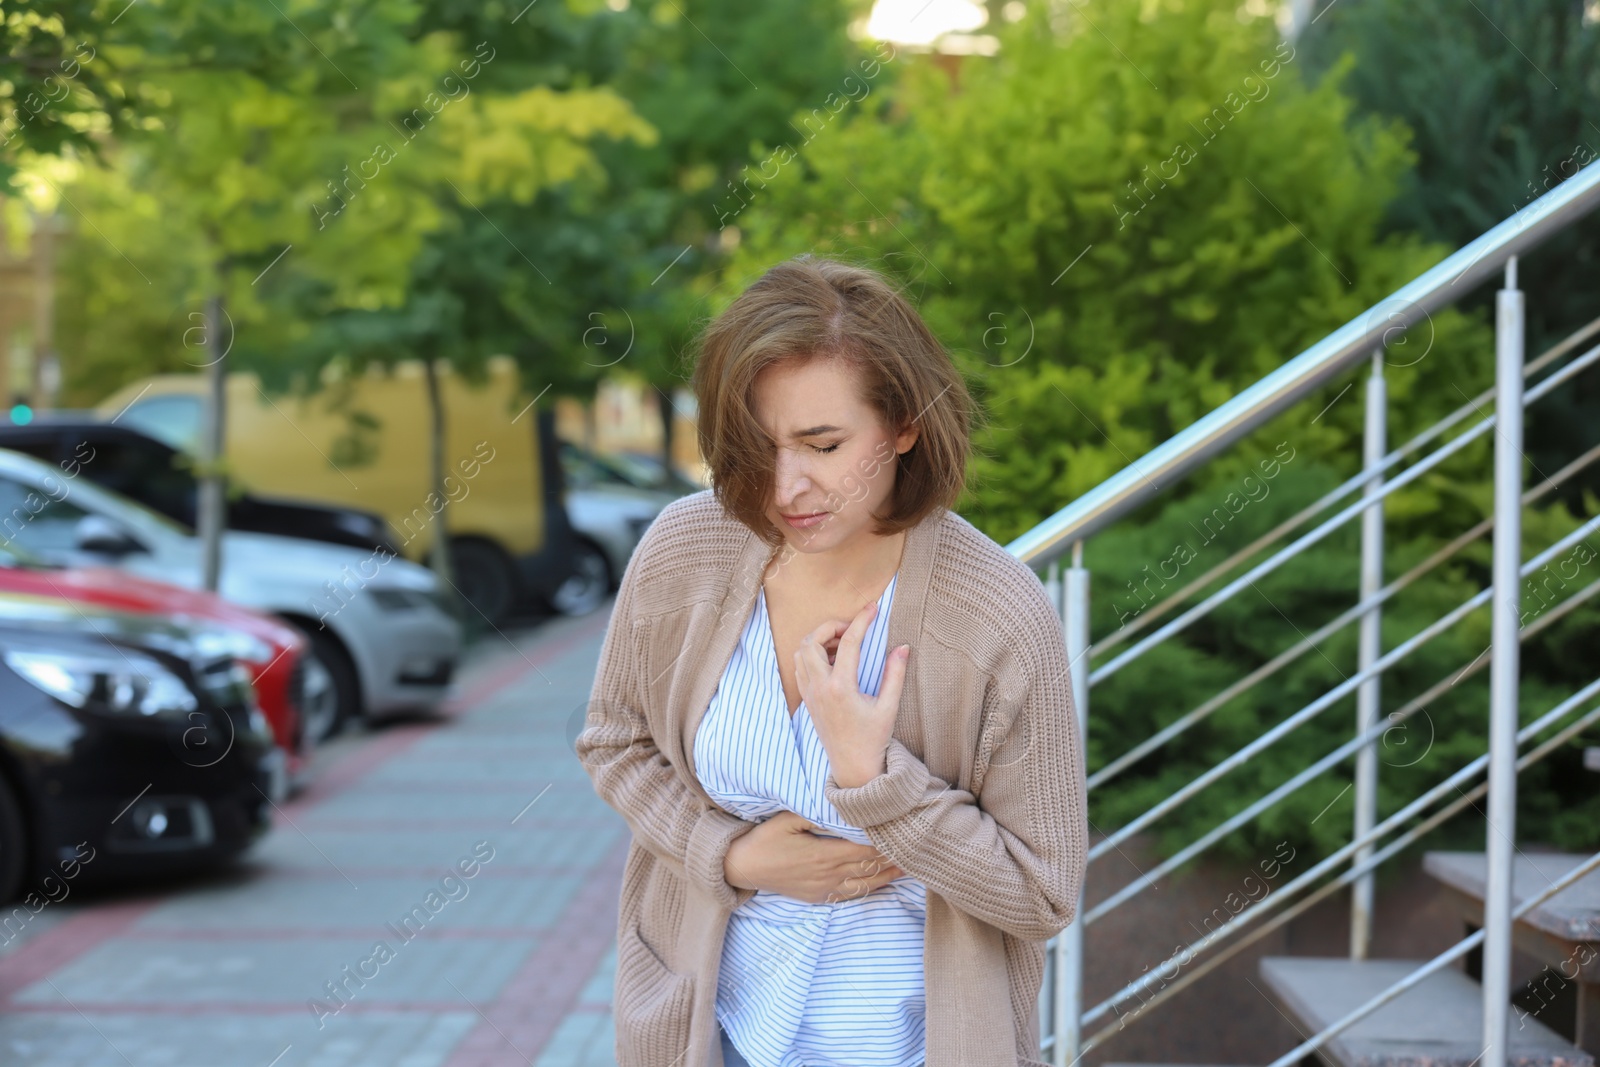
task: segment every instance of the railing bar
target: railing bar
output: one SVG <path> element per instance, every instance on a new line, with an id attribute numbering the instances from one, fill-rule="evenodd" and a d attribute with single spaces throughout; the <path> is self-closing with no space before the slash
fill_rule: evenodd
<path id="1" fill-rule="evenodd" d="M 1600 330 L 1600 317 L 1596 317 L 1542 354 L 1527 363 L 1524 369 L 1524 377 L 1537 372 L 1554 360 L 1567 353 Z M 1493 389 L 1483 391 L 1479 400 L 1493 396 Z"/>
<path id="2" fill-rule="evenodd" d="M 1271 1063 L 1268 1067 L 1289 1067 L 1320 1047 L 1332 1037 L 1418 984 L 1424 979 L 1465 954 L 1484 940 L 1488 931 L 1484 928 L 1476 931 L 1348 1013 Z M 1534 896 L 1515 908 L 1511 914 L 1512 921 L 1518 919 L 1600 866 L 1600 851 L 1596 853 Z"/>
<path id="3" fill-rule="evenodd" d="M 1185 628 L 1258 578 L 1270 573 L 1302 551 L 1328 536 L 1347 520 L 1439 464 L 1491 429 L 1494 416 L 1490 416 L 1387 484 L 1380 494 L 1358 500 L 1242 575 L 1091 673 L 1091 684 L 1098 684 L 1150 648 Z"/>
<path id="4" fill-rule="evenodd" d="M 1434 310 L 1465 296 L 1514 255 L 1535 246 L 1600 205 L 1600 163 L 1592 163 L 1515 215 L 1501 222 L 1362 313 L 1106 479 L 1006 546 L 1009 552 L 1027 564 L 1043 564 L 1075 542 L 1089 538 L 1191 470 L 1284 411 L 1368 355 L 1387 330 L 1412 325 Z"/>
<path id="5" fill-rule="evenodd" d="M 1541 398 L 1585 369 L 1600 358 L 1600 346 L 1599 344 L 1552 373 L 1536 385 L 1528 388 L 1524 394 L 1525 400 L 1521 406 L 1525 411 L 1532 402 Z"/>
<path id="6" fill-rule="evenodd" d="M 1473 777 L 1488 764 L 1487 753 L 1472 761 L 1381 822 L 1371 830 L 1341 847 L 1277 892 L 1279 897 L 1291 894 L 1320 875 L 1342 863 L 1363 844 L 1380 838 L 1393 827 L 1411 818 L 1441 796 Z M 1517 735 L 1519 744 L 1534 736 L 1600 691 L 1600 678 L 1596 678 L 1534 722 L 1522 728 Z M 1254 921 L 1272 897 L 1267 897 L 1259 904 L 1242 912 L 1228 923 L 1193 943 L 1179 953 L 1191 955 Z M 1142 992 L 1160 976 L 1152 971 L 1143 975 L 1084 1014 L 1083 1022 L 1087 1024 L 1102 1016 L 1117 1002 L 1134 993 Z"/>
<path id="7" fill-rule="evenodd" d="M 1458 797 L 1377 851 L 1370 857 L 1292 904 L 1243 937 L 1219 951 L 1179 979 L 1163 987 L 1150 999 L 1142 1001 L 1140 1011 L 1159 1005 L 1267 934 L 1280 927 L 1363 874 L 1374 869 L 1412 843 L 1487 793 L 1487 783 L 1483 782 Z M 1522 757 L 1517 764 L 1519 772 L 1539 761 L 1593 723 L 1600 720 L 1600 707 L 1596 707 Z M 1082 1052 L 1086 1053 L 1125 1028 L 1127 1017 L 1119 1017 L 1123 1020 L 1115 1025 L 1107 1025 L 1082 1043 Z"/>
<path id="8" fill-rule="evenodd" d="M 1228 701 L 1241 694 L 1315 647 L 1316 643 L 1331 635 L 1358 618 L 1372 606 L 1386 601 L 1491 529 L 1494 523 L 1491 515 L 1454 539 L 1371 597 L 1351 607 L 1300 641 L 1112 761 L 1087 778 L 1086 788 L 1092 790 L 1204 719 Z M 1527 507 L 1549 493 L 1565 478 L 1600 459 L 1600 444 L 1545 479 L 1540 485 L 1524 494 L 1522 504 Z"/>
<path id="9" fill-rule="evenodd" d="M 1131 623 L 1098 642 L 1096 647 L 1099 652 L 1108 651 L 1136 635 L 1221 574 L 1297 527 L 1335 501 L 1363 486 L 1376 475 L 1373 471 L 1362 471 L 1213 567 Z M 1383 457 L 1376 473 L 1381 474 L 1401 459 L 1441 434 L 1493 397 L 1493 389 L 1488 389 Z M 1524 375 L 1529 376 L 1600 330 L 1600 316 L 1528 363 Z"/>
<path id="10" fill-rule="evenodd" d="M 1390 714 L 1385 721 L 1352 738 L 1199 837 L 1095 906 L 1084 915 L 1083 922 L 1087 926 L 1157 882 L 1161 878 L 1325 771 L 1341 762 L 1368 742 L 1377 739 L 1421 709 L 1429 700 L 1478 670 L 1484 658 L 1480 655 L 1464 670 L 1435 684 L 1423 695 Z M 1600 591 L 1600 580 L 1596 580 L 1561 605 L 1562 614 L 1567 613 Z M 1519 645 L 1539 631 L 1531 624 L 1518 633 Z M 1555 620 L 1541 620 L 1546 626 Z"/>
<path id="11" fill-rule="evenodd" d="M 1324 694 L 1225 759 L 1105 838 L 1087 853 L 1090 861 L 1104 854 L 1229 771 L 1346 695 L 1368 677 L 1374 677 L 1490 599 L 1495 589 L 1490 585 L 1386 653 L 1365 670 L 1358 671 Z M 1558 553 L 1600 526 L 1600 516 L 1596 516 L 1545 549 L 1519 568 L 1519 576 L 1524 577 Z"/>
<path id="12" fill-rule="evenodd" d="M 1348 758 L 1365 744 L 1380 737 L 1397 723 L 1391 720 L 1374 725 L 1325 755 L 1193 841 L 1097 905 L 1084 916 L 1085 925 L 1090 924 L 1156 882 L 1161 877 L 1180 866 L 1282 799 L 1333 766 Z"/>
<path id="13" fill-rule="evenodd" d="M 1091 685 L 1098 683 L 1155 645 L 1185 628 L 1258 578 L 1275 570 L 1289 559 L 1331 534 L 1340 525 L 1436 467 L 1496 425 L 1496 415 L 1492 414 L 1386 483 L 1380 492 L 1359 499 L 1213 594 L 1091 673 Z M 1600 359 L 1599 345 L 1526 392 L 1524 407 L 1546 395 L 1558 385 Z"/>

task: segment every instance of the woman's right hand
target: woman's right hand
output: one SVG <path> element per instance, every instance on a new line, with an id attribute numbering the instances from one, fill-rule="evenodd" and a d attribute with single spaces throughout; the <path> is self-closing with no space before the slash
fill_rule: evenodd
<path id="1" fill-rule="evenodd" d="M 873 847 L 842 839 L 819 836 L 815 825 L 794 812 L 783 811 L 733 840 L 724 859 L 724 872 L 727 882 L 736 888 L 773 892 L 811 904 L 832 903 L 866 895 L 905 873 Z"/>

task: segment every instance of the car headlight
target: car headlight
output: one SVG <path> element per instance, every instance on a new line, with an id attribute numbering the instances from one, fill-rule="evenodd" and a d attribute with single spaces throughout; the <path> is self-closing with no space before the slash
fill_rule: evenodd
<path id="1" fill-rule="evenodd" d="M 16 673 L 46 693 L 74 707 L 150 716 L 187 713 L 198 708 L 198 701 L 184 681 L 152 658 L 132 650 L 113 650 L 106 653 L 9 650 L 3 659 Z"/>
<path id="2" fill-rule="evenodd" d="M 275 657 L 273 650 L 267 643 L 243 631 L 220 628 L 207 628 L 197 631 L 193 639 L 196 650 L 204 657 L 226 656 L 251 663 L 272 663 Z"/>

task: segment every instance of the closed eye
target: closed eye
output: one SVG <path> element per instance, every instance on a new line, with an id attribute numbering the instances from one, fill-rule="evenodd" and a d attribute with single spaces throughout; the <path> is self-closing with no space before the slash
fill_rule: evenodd
<path id="1" fill-rule="evenodd" d="M 840 443 L 836 443 L 827 447 L 811 446 L 817 453 L 831 453 L 835 451 L 840 447 Z"/>

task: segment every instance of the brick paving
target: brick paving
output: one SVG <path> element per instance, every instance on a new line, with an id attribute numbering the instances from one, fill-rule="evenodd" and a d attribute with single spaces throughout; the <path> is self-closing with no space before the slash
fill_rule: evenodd
<path id="1" fill-rule="evenodd" d="M 610 1001 L 616 895 L 627 838 L 625 824 L 595 796 L 569 745 L 587 695 L 605 623 L 604 613 L 484 642 L 462 673 L 460 695 L 441 719 L 392 725 L 338 740 L 318 753 L 313 784 L 276 813 L 274 829 L 236 869 L 150 889 L 69 899 L 40 913 L 22 935 L 0 946 L 0 1063 L 47 1067 L 590 1067 L 613 1064 Z"/>

